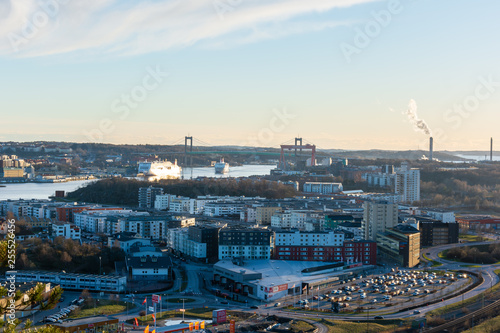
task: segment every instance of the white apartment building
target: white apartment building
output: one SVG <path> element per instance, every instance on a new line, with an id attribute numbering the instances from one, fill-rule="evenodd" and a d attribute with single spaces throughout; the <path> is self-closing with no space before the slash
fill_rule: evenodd
<path id="1" fill-rule="evenodd" d="M 241 257 L 248 260 L 263 259 L 270 259 L 271 255 L 271 247 L 266 245 L 219 245 L 219 260 L 230 258 Z"/>
<path id="2" fill-rule="evenodd" d="M 421 209 L 421 212 L 426 214 L 435 219 L 445 223 L 452 223 L 456 222 L 455 215 L 455 213 L 451 211 L 442 210 L 438 209 Z"/>
<path id="3" fill-rule="evenodd" d="M 408 163 L 404 162 L 401 166 L 396 172 L 395 193 L 402 195 L 403 202 L 408 203 L 412 203 L 420 200 L 420 170 L 415 168 L 410 169 L 408 166 Z"/>
<path id="4" fill-rule="evenodd" d="M 311 231 L 315 229 L 314 225 L 317 225 L 319 229 L 324 229 L 325 221 L 324 214 L 317 212 L 305 210 L 291 210 L 290 224 L 290 228 L 295 229 L 307 231 Z"/>
<path id="5" fill-rule="evenodd" d="M 237 215 L 241 214 L 241 211 L 244 210 L 245 206 L 243 203 L 235 202 L 210 202 L 205 204 L 204 211 L 203 215 L 213 217 L 218 216 Z"/>
<path id="6" fill-rule="evenodd" d="M 393 173 L 369 173 L 364 175 L 367 181 L 368 185 L 375 186 L 386 187 L 390 187 L 394 186 L 396 175 Z"/>
<path id="7" fill-rule="evenodd" d="M 339 193 L 343 191 L 343 188 L 342 183 L 324 182 L 306 182 L 303 186 L 303 192 L 309 193 L 328 194 L 332 194 Z"/>
<path id="8" fill-rule="evenodd" d="M 248 222 L 253 223 L 251 222 L 256 222 L 257 217 L 256 208 L 257 207 L 247 207 L 247 208 L 242 210 L 240 214 L 240 221 Z"/>
<path id="9" fill-rule="evenodd" d="M 156 195 L 154 204 L 154 208 L 158 210 L 165 210 L 169 209 L 170 205 L 170 200 L 176 196 L 168 194 L 164 194 L 162 195 Z"/>
<path id="10" fill-rule="evenodd" d="M 105 222 L 108 217 L 113 215 L 118 216 L 125 216 L 138 213 L 131 210 L 126 210 L 118 209 L 116 210 L 91 210 L 79 212 L 74 214 L 74 221 L 75 225 L 81 228 L 82 230 L 93 233 L 109 233 L 109 227 L 108 229 Z M 147 213 L 139 213 L 142 214 L 149 214 Z"/>
<path id="11" fill-rule="evenodd" d="M 343 246 L 345 237 L 344 233 L 340 232 L 331 231 L 327 232 L 308 232 L 293 231 L 289 232 L 275 232 L 275 245 L 278 246 L 288 246 L 286 245 L 295 246 L 339 246 L 339 247 Z"/>
<path id="12" fill-rule="evenodd" d="M 59 285 L 66 290 L 82 290 L 87 289 L 90 291 L 117 292 L 115 293 L 125 292 L 127 285 L 127 278 L 124 276 L 112 276 L 84 274 L 80 274 L 61 272 L 37 271 L 14 271 L 15 279 L 16 283 L 25 282 L 33 282 L 50 283 L 55 285 Z"/>
<path id="13" fill-rule="evenodd" d="M 57 237 L 61 236 L 67 239 L 80 240 L 81 238 L 81 232 L 80 228 L 73 224 L 69 223 L 53 223 L 52 226 L 52 235 L 53 237 Z"/>
<path id="14" fill-rule="evenodd" d="M 188 239 L 188 228 L 176 228 L 168 230 L 167 241 L 167 245 L 175 251 L 179 252 L 187 256 L 193 257 L 199 259 L 203 259 L 207 257 L 207 243 L 200 243 L 193 240 Z"/>
<path id="15" fill-rule="evenodd" d="M 291 229 L 291 225 L 292 213 L 288 211 L 286 212 L 278 212 L 274 214 L 271 218 L 271 226 L 275 228 L 287 229 Z"/>

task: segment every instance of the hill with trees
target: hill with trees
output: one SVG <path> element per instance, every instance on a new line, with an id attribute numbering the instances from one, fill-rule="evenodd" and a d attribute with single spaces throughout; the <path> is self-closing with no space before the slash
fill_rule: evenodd
<path id="1" fill-rule="evenodd" d="M 162 180 L 158 182 L 150 182 L 133 179 L 119 178 L 105 179 L 92 183 L 73 192 L 68 193 L 67 197 L 71 200 L 95 203 L 115 205 L 138 206 L 138 194 L 139 188 L 149 186 L 162 187 L 165 193 L 193 198 L 206 195 L 229 196 L 245 196 L 250 197 L 259 196 L 271 199 L 278 199 L 295 196 L 297 193 L 294 188 L 276 182 L 263 180 L 241 179 L 215 179 L 193 180 Z"/>

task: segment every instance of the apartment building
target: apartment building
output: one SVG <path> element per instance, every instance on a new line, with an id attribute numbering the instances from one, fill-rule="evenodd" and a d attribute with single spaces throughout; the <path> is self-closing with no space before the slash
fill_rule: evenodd
<path id="1" fill-rule="evenodd" d="M 324 182 L 306 182 L 303 186 L 303 192 L 308 193 L 314 193 L 326 195 L 339 193 L 343 191 L 343 187 L 342 183 Z"/>
<path id="2" fill-rule="evenodd" d="M 52 237 L 63 237 L 66 239 L 80 240 L 81 238 L 81 231 L 79 227 L 73 224 L 69 223 L 59 222 L 57 222 L 52 224 Z"/>
<path id="3" fill-rule="evenodd" d="M 392 228 L 389 228 L 384 231 L 377 234 L 377 238 L 378 248 L 382 257 L 391 262 L 403 267 L 415 267 L 420 261 L 420 232 L 415 228 L 406 224 L 400 224 Z"/>
<path id="4" fill-rule="evenodd" d="M 219 232 L 219 260 L 227 258 L 234 258 L 238 257 L 249 260 L 260 259 L 270 259 L 271 255 L 271 246 L 273 243 L 273 235 L 270 230 L 261 228 L 241 228 L 235 227 L 233 228 L 222 228 Z"/>
<path id="5" fill-rule="evenodd" d="M 364 213 L 362 224 L 365 239 L 374 240 L 376 241 L 377 234 L 383 232 L 387 229 L 396 226 L 398 223 L 398 205 L 394 203 L 385 201 L 365 201 L 363 205 Z"/>
<path id="6" fill-rule="evenodd" d="M 260 206 L 262 207 L 257 207 L 255 208 L 256 212 L 256 220 L 257 224 L 262 225 L 271 225 L 271 219 L 274 214 L 282 211 L 282 207 L 270 206 Z"/>
<path id="7" fill-rule="evenodd" d="M 395 190 L 396 194 L 402 195 L 403 202 L 408 203 L 412 203 L 420 200 L 420 170 L 415 168 L 409 168 L 407 162 L 403 162 L 400 168 L 396 171 Z"/>

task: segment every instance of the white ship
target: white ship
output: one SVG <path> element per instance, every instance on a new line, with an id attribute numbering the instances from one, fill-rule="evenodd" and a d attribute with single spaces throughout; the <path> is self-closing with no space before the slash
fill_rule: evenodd
<path id="1" fill-rule="evenodd" d="M 229 164 L 225 162 L 224 163 L 224 158 L 221 158 L 220 162 L 215 163 L 214 167 L 215 169 L 215 173 L 222 174 L 228 173 L 229 171 Z"/>
<path id="2" fill-rule="evenodd" d="M 177 165 L 177 159 L 173 164 L 167 160 L 163 161 L 158 161 L 146 162 L 140 162 L 138 168 L 138 177 L 144 177 L 149 180 L 170 179 L 179 179 L 181 175 L 181 167 Z"/>

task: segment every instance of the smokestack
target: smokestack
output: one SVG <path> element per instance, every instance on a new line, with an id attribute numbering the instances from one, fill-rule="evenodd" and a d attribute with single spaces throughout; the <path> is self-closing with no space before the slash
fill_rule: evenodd
<path id="1" fill-rule="evenodd" d="M 490 161 L 493 161 L 493 138 L 491 138 L 490 141 Z"/>
<path id="2" fill-rule="evenodd" d="M 430 143 L 429 158 L 430 161 L 433 161 L 433 137 L 430 137 Z"/>

